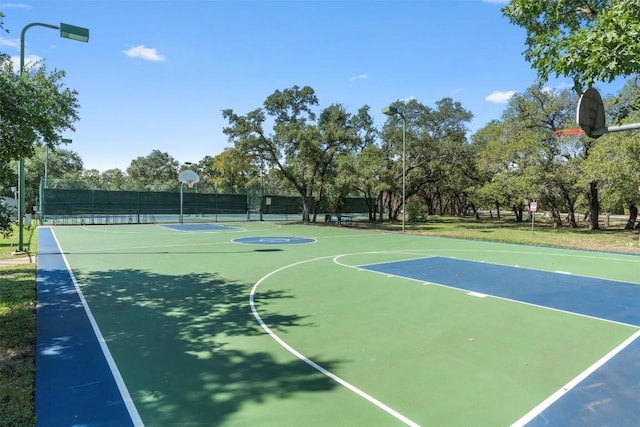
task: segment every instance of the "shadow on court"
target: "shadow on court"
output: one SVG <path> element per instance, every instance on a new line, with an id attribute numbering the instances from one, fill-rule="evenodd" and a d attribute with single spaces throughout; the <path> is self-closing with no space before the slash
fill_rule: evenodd
<path id="1" fill-rule="evenodd" d="M 295 394 L 329 390 L 337 387 L 335 383 L 292 356 L 276 361 L 272 355 L 273 346 L 277 346 L 262 330 L 251 313 L 248 300 L 248 284 L 226 280 L 214 274 L 165 275 L 139 270 L 120 270 L 80 274 L 76 277 L 142 419 L 146 425 L 220 425 L 242 407 L 245 412 L 247 404 L 286 399 Z M 267 315 L 263 319 L 269 324 L 285 328 L 306 325 L 303 315 Z M 64 277 L 51 275 L 43 280 L 69 296 L 74 289 L 70 283 L 64 284 Z M 66 316 L 78 308 L 77 304 L 68 298 L 58 299 L 60 316 Z M 270 301 L 291 297 L 284 292 L 273 291 L 260 294 L 260 304 L 268 305 Z M 75 349 L 59 346 L 57 354 L 49 356 L 63 359 L 76 357 L 69 353 Z M 339 362 L 330 360 L 320 360 L 323 366 L 333 370 Z M 93 403 L 97 412 L 107 405 L 101 401 Z M 95 369 L 91 365 L 74 369 Z M 84 351 L 81 344 L 75 351 Z"/>

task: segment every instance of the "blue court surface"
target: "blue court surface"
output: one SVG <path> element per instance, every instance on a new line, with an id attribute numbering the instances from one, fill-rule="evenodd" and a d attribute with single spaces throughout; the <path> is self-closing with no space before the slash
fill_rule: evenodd
<path id="1" fill-rule="evenodd" d="M 262 245 L 292 245 L 313 243 L 317 240 L 312 238 L 298 237 L 274 236 L 268 236 L 266 237 L 248 237 L 238 238 L 231 240 L 235 243 L 247 244 Z"/>
<path id="2" fill-rule="evenodd" d="M 630 283 L 575 276 L 558 272 L 547 272 L 436 256 L 432 257 L 360 266 L 363 269 L 471 292 L 480 297 L 489 296 L 502 298 L 533 305 L 640 327 L 640 286 Z M 636 333 L 617 354 L 569 390 L 562 390 L 515 425 L 541 426 L 635 426 L 640 418 L 640 341 Z M 584 414 L 581 418 L 575 414 Z"/>
<path id="3" fill-rule="evenodd" d="M 38 237 L 38 258 L 37 291 L 35 404 L 37 423 L 41 427 L 61 426 L 121 426 L 140 425 L 135 409 L 112 360 L 82 296 L 79 292 L 60 252 L 53 235 L 49 229 L 40 229 Z"/>

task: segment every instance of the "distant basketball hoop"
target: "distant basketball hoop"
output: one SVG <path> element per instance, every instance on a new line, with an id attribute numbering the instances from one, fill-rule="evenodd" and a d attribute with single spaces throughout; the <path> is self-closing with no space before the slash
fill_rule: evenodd
<path id="1" fill-rule="evenodd" d="M 199 182 L 199 177 L 195 171 L 189 170 L 183 170 L 179 175 L 179 180 L 181 184 L 180 189 L 180 215 L 179 220 L 180 224 L 183 224 L 183 187 L 186 183 L 190 189 L 193 185 Z"/>
<path id="2" fill-rule="evenodd" d="M 192 170 L 183 170 L 179 175 L 179 181 L 183 184 L 187 184 L 190 188 L 195 184 L 199 182 L 199 177 L 197 173 Z"/>

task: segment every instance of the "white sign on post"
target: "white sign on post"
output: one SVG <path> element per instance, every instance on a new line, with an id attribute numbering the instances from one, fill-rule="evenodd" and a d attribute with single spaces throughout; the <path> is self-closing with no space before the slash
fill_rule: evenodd
<path id="1" fill-rule="evenodd" d="M 533 201 L 531 202 L 530 203 L 529 210 L 530 210 L 532 218 L 532 226 L 531 231 L 533 235 L 535 219 L 535 214 L 537 210 L 537 202 Z"/>

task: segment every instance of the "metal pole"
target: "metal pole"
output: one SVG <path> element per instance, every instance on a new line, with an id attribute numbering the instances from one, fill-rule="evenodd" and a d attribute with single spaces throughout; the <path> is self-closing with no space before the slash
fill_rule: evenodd
<path id="1" fill-rule="evenodd" d="M 260 221 L 263 221 L 263 210 L 264 206 L 263 202 L 264 198 L 264 163 L 265 162 L 261 161 L 261 181 L 260 202 L 260 208 L 259 206 L 260 212 Z"/>
<path id="2" fill-rule="evenodd" d="M 18 207 L 18 225 L 19 231 L 18 248 L 18 252 L 24 252 L 24 216 L 26 212 L 25 207 L 25 192 L 24 157 L 20 154 L 19 161 L 19 186 L 18 190 L 19 194 Z M 25 26 L 21 31 L 20 44 L 20 69 L 19 67 L 20 76 L 24 74 L 25 51 L 24 47 L 25 43 L 25 34 L 28 29 L 34 26 L 41 26 L 53 29 L 59 29 L 58 26 L 42 23 L 32 23 Z"/>
<path id="3" fill-rule="evenodd" d="M 183 187 L 184 183 L 181 183 L 180 190 L 180 216 L 179 220 L 180 224 L 183 224 Z"/>
<path id="4" fill-rule="evenodd" d="M 596 129 L 591 133 L 595 136 L 599 136 L 603 135 L 607 133 L 618 132 L 623 131 L 636 130 L 640 129 L 640 123 L 631 123 L 629 124 L 619 125 Z"/>
<path id="5" fill-rule="evenodd" d="M 402 207 L 402 232 L 406 231 L 405 230 L 405 223 L 406 211 L 405 207 L 406 193 L 406 163 L 405 165 L 406 159 L 406 120 L 404 115 L 400 114 L 402 118 L 403 122 L 403 144 L 402 173 Z"/>
<path id="6" fill-rule="evenodd" d="M 45 218 L 44 213 L 44 198 L 46 194 L 47 189 L 48 169 L 48 151 L 49 153 L 48 145 L 45 145 L 45 159 L 44 178 L 44 182 L 43 189 L 41 197 L 41 204 L 40 211 L 41 219 L 43 222 Z"/>
<path id="7" fill-rule="evenodd" d="M 402 212 L 402 232 L 406 231 L 405 230 L 406 206 L 405 208 L 406 190 L 406 119 L 403 113 L 397 108 L 393 106 L 389 106 L 382 109 L 383 114 L 390 115 L 398 115 L 402 118 L 403 122 L 403 134 L 402 157 L 402 200 L 401 204 Z"/>
<path id="8" fill-rule="evenodd" d="M 39 26 L 57 30 L 63 27 L 60 36 L 74 40 L 87 42 L 89 38 L 89 30 L 84 28 L 72 26 L 67 24 L 61 24 L 62 27 L 45 23 L 35 22 L 27 25 L 22 29 L 20 39 L 20 63 L 19 72 L 21 77 L 24 71 L 25 41 L 25 35 L 27 30 L 34 26 Z M 25 207 L 24 190 L 25 186 L 24 165 L 24 159 L 21 154 L 19 157 L 19 201 L 18 209 L 19 223 L 19 234 L 18 251 L 24 253 L 23 234 Z"/>

